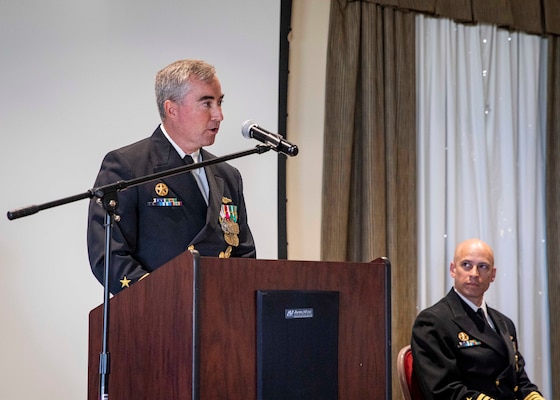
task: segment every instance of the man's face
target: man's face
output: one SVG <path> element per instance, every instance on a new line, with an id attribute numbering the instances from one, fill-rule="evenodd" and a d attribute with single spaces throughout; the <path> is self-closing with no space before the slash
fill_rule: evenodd
<path id="1" fill-rule="evenodd" d="M 222 106 L 223 95 L 220 83 L 216 76 L 211 82 L 207 82 L 192 80 L 190 84 L 190 88 L 181 103 L 177 103 L 170 100 L 166 101 L 166 118 L 164 122 L 165 129 L 174 141 L 188 154 L 192 153 L 204 146 L 208 146 L 213 144 L 219 129 L 220 123 L 223 119 Z"/>
<path id="2" fill-rule="evenodd" d="M 454 260 L 450 266 L 451 275 L 455 281 L 455 286 L 456 290 L 474 303 L 475 305 L 480 306 L 482 302 L 484 293 L 495 279 L 496 271 L 494 264 L 493 253 L 490 247 L 483 242 L 479 241 L 467 241 L 458 246 L 455 252 Z"/>

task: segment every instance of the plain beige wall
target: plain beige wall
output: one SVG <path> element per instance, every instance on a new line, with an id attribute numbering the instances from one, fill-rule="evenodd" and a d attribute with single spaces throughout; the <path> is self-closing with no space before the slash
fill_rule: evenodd
<path id="1" fill-rule="evenodd" d="M 290 140 L 297 144 L 300 150 L 299 155 L 287 161 L 287 212 L 288 258 L 294 260 L 320 260 L 320 240 L 323 146 L 325 77 L 326 73 L 326 57 L 330 0 L 297 0 L 293 2 L 292 19 L 292 29 L 290 43 L 290 68 L 288 92 L 288 114 L 287 133 Z"/>

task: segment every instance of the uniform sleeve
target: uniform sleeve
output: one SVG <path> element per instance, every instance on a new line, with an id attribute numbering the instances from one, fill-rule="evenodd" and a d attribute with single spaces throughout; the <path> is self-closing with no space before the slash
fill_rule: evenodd
<path id="1" fill-rule="evenodd" d="M 519 351 L 516 329 L 514 323 L 508 318 L 502 315 L 502 316 L 507 322 L 508 330 L 511 334 L 510 338 L 511 340 L 511 346 L 513 346 L 515 361 L 515 365 L 517 389 L 519 399 L 528 400 L 540 400 L 544 399 L 539 391 L 538 387 L 532 383 L 527 374 L 525 368 L 525 361 L 522 355 Z"/>
<path id="2" fill-rule="evenodd" d="M 119 206 L 116 213 L 118 222 L 113 223 L 109 272 L 109 288 L 111 293 L 115 294 L 145 276 L 148 272 L 133 256 L 137 241 L 137 222 L 138 218 L 136 192 L 136 188 L 129 188 L 118 193 Z M 87 235 L 87 242 L 90 265 L 94 275 L 102 285 L 104 280 L 105 240 L 105 224 L 106 212 L 102 205 L 98 204 L 97 198 L 93 197 L 89 205 Z M 94 186 L 96 188 L 123 180 L 128 180 L 133 178 L 128 162 L 117 151 L 113 151 L 104 158 Z"/>

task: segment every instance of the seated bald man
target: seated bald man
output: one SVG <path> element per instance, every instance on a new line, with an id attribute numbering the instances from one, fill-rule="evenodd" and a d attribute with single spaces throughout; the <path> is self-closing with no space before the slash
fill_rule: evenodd
<path id="1" fill-rule="evenodd" d="M 417 378 L 425 399 L 442 400 L 512 400 L 516 399 L 531 400 L 543 399 L 538 387 L 531 382 L 524 369 L 525 363 L 519 350 L 516 330 L 512 320 L 493 308 L 488 307 L 484 299 L 484 294 L 496 277 L 493 251 L 489 245 L 479 239 L 469 239 L 459 244 L 455 251 L 454 258 L 450 265 L 451 276 L 454 280 L 454 286 L 444 298 L 418 315 L 413 327 L 411 344 L 413 355 L 413 369 Z"/>

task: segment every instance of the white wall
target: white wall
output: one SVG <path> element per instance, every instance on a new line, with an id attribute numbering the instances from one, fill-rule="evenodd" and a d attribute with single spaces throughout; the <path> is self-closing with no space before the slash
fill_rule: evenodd
<path id="1" fill-rule="evenodd" d="M 287 161 L 287 170 L 288 258 L 295 260 L 320 260 L 320 242 L 323 145 L 326 60 L 330 2 L 323 0 L 297 0 L 293 2 L 292 23 L 292 31 L 290 37 L 290 63 L 288 107 L 288 139 L 297 144 L 300 151 L 298 156 Z"/>
<path id="2" fill-rule="evenodd" d="M 279 0 L 206 0 L 202 2 L 129 0 L 95 2 L 19 0 L 0 2 L 0 162 L 1 185 L 0 209 L 3 213 L 18 207 L 47 202 L 86 191 L 93 185 L 102 157 L 108 151 L 150 135 L 158 122 L 153 89 L 154 75 L 160 68 L 179 58 L 202 58 L 216 65 L 225 95 L 225 118 L 216 144 L 209 149 L 218 156 L 253 147 L 258 143 L 241 138 L 240 127 L 244 120 L 253 119 L 265 127 L 277 127 Z M 0 389 L 2 399 L 80 399 L 86 396 L 87 370 L 87 321 L 89 311 L 102 302 L 102 289 L 89 270 L 85 240 L 87 200 L 78 202 L 12 221 L 0 217 Z M 230 162 L 243 173 L 250 221 L 260 258 L 277 258 L 276 179 L 276 153 L 269 152 Z"/>

